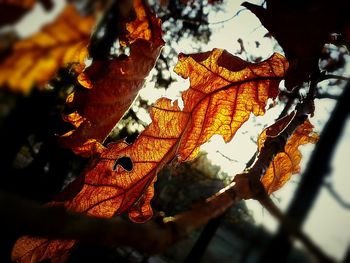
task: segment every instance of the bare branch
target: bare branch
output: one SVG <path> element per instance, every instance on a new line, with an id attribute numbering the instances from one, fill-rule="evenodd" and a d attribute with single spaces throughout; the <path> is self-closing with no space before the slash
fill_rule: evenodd
<path id="1" fill-rule="evenodd" d="M 339 96 L 330 94 L 328 93 L 318 93 L 316 96 L 317 99 L 332 99 L 336 100 L 340 97 Z"/>
<path id="2" fill-rule="evenodd" d="M 350 80 L 350 78 L 348 77 L 341 76 L 337 75 L 329 74 L 325 74 L 321 77 L 320 81 L 331 79 L 343 80 L 349 82 Z"/>
<path id="3" fill-rule="evenodd" d="M 227 22 L 233 19 L 238 16 L 241 12 L 249 10 L 247 8 L 243 8 L 239 10 L 236 13 L 236 14 L 229 18 L 224 20 L 213 22 L 208 23 L 209 25 L 213 25 L 220 24 Z"/>
<path id="4" fill-rule="evenodd" d="M 350 202 L 346 202 L 336 191 L 334 188 L 333 184 L 329 182 L 325 183 L 324 182 L 324 186 L 328 191 L 329 193 L 338 203 L 340 205 L 344 208 L 346 209 L 350 209 Z"/>

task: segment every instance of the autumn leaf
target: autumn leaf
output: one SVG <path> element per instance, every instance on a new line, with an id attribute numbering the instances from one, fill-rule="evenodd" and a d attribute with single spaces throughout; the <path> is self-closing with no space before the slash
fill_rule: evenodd
<path id="1" fill-rule="evenodd" d="M 26 39 L 20 41 L 15 44 L 12 53 L 4 59 L 0 65 L 0 86 L 6 86 L 13 91 L 25 93 L 30 92 L 31 88 L 35 85 L 42 87 L 52 78 L 60 67 L 70 64 L 84 65 L 84 61 L 87 56 L 87 46 L 91 30 L 95 19 L 91 17 L 82 17 L 72 5 L 68 5 L 57 18 L 55 21 L 43 27 L 41 31 Z"/>
<path id="2" fill-rule="evenodd" d="M 179 60 L 180 61 L 174 69 L 176 73 L 185 78 L 190 77 L 191 88 L 184 92 L 182 98 L 184 102 L 184 108 L 183 113 L 188 114 L 188 123 L 186 126 L 186 131 L 182 136 L 178 156 L 180 161 L 192 160 L 198 153 L 200 145 L 206 142 L 215 134 L 222 135 L 226 143 L 230 141 L 236 132 L 244 122 L 248 120 L 250 113 L 257 115 L 263 115 L 265 111 L 266 102 L 268 98 L 275 98 L 278 93 L 278 86 L 285 73 L 288 63 L 283 56 L 276 53 L 266 61 L 256 64 L 252 64 L 244 61 L 237 57 L 233 56 L 224 50 L 215 49 L 211 52 L 207 52 L 191 55 L 180 55 Z"/>
<path id="3" fill-rule="evenodd" d="M 75 241 L 51 240 L 49 243 L 47 239 L 42 238 L 28 237 L 25 236 L 18 239 L 12 252 L 12 261 L 18 262 L 33 263 L 40 262 L 46 259 L 51 259 L 51 263 L 60 263 L 65 262 L 69 255 L 68 253 L 70 249 L 75 245 Z M 29 251 L 29 253 L 22 253 L 22 251 Z M 34 254 L 30 252 L 35 251 Z"/>
<path id="4" fill-rule="evenodd" d="M 266 172 L 261 179 L 262 183 L 269 195 L 282 187 L 290 178 L 294 174 L 300 173 L 300 163 L 302 155 L 299 150 L 299 146 L 309 143 L 316 143 L 318 139 L 318 135 L 313 132 L 313 125 L 307 120 L 301 125 L 300 125 L 289 139 L 286 144 L 283 152 L 278 153 L 274 158 Z M 261 150 L 267 137 L 274 137 L 278 135 L 289 122 L 293 113 L 263 131 L 259 137 L 258 144 L 259 151 Z"/>
<path id="5" fill-rule="evenodd" d="M 135 222 L 143 222 L 153 215 L 150 203 L 154 193 L 153 186 L 158 172 L 167 164 L 175 159 L 182 161 L 192 160 L 197 155 L 200 145 L 206 142 L 215 134 L 221 134 L 226 141 L 230 141 L 238 129 L 249 117 L 250 113 L 261 115 L 265 112 L 266 100 L 277 96 L 279 82 L 284 76 L 287 66 L 287 62 L 283 56 L 275 54 L 267 60 L 256 64 L 251 64 L 231 55 L 223 50 L 215 49 L 210 52 L 188 55 L 180 55 L 175 71 L 183 77 L 190 78 L 191 87 L 182 94 L 184 108 L 180 109 L 178 101 L 173 102 L 165 98 L 159 99 L 152 108 L 151 113 L 152 122 L 139 136 L 133 144 L 129 145 L 124 141 L 109 144 L 97 161 L 84 175 L 81 189 L 74 198 L 57 201 L 49 205 L 62 205 L 68 210 L 98 217 L 111 217 L 127 211 L 130 219 Z M 69 245 L 71 241 L 59 243 L 55 241 L 22 237 L 16 244 L 13 251 L 13 259 L 22 262 L 28 262 L 34 256 L 44 260 L 48 254 L 58 258 L 63 253 L 60 247 Z M 41 250 L 43 246 L 49 247 L 49 251 Z M 70 196 L 64 192 L 61 196 Z"/>
<path id="6" fill-rule="evenodd" d="M 310 75 L 317 68 L 321 52 L 324 46 L 329 40 L 330 33 L 341 32 L 349 25 L 348 12 L 350 5 L 350 1 L 336 0 L 330 5 L 328 1 L 313 1 L 307 4 L 303 2 L 266 0 L 266 8 L 261 6 L 246 2 L 241 4 L 252 12 L 258 17 L 262 24 L 276 39 L 283 49 L 290 64 L 290 67 L 285 79 L 285 86 L 290 90 L 308 80 Z M 327 17 L 327 19 L 320 19 L 320 17 Z"/>
<path id="7" fill-rule="evenodd" d="M 122 45 L 130 47 L 130 56 L 123 55 L 111 60 L 103 61 L 96 61 L 79 76 L 78 80 L 86 89 L 77 90 L 67 98 L 68 105 L 75 111 L 64 118 L 69 121 L 77 128 L 63 135 L 60 140 L 63 147 L 72 148 L 75 153 L 85 156 L 90 156 L 92 151 L 86 147 L 86 142 L 90 140 L 94 140 L 98 143 L 102 143 L 133 102 L 139 91 L 142 87 L 147 76 L 154 66 L 163 45 L 161 26 L 160 20 L 155 17 L 148 8 L 144 6 L 140 0 L 134 0 L 134 7 L 136 14 L 136 18 L 133 22 L 126 23 L 126 35 L 119 36 Z"/>

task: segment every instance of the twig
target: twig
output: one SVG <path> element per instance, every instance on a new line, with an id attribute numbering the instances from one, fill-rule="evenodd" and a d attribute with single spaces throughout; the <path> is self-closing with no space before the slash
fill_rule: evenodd
<path id="1" fill-rule="evenodd" d="M 227 156 L 218 150 L 216 152 L 226 159 L 231 162 L 233 162 L 237 163 L 238 161 Z"/>
<path id="2" fill-rule="evenodd" d="M 344 208 L 346 209 L 350 209 L 350 203 L 345 201 L 336 191 L 334 188 L 333 184 L 329 182 L 325 183 L 324 182 L 324 187 L 327 189 L 330 194 L 338 203 L 340 205 Z"/>
<path id="3" fill-rule="evenodd" d="M 322 78 L 321 77 L 321 81 L 331 79 L 343 80 L 349 82 L 350 80 L 350 78 L 348 77 L 341 76 L 337 75 L 329 74 L 324 74 Z"/>
<path id="4" fill-rule="evenodd" d="M 238 16 L 241 12 L 249 10 L 247 8 L 243 8 L 239 10 L 238 10 L 235 15 L 234 15 L 231 17 L 227 19 L 215 22 L 213 22 L 207 23 L 210 25 L 214 25 L 224 23 L 229 21 L 233 19 Z"/>
<path id="5" fill-rule="evenodd" d="M 336 100 L 340 97 L 338 95 L 334 95 L 327 93 L 318 93 L 316 96 L 317 99 L 332 99 Z"/>

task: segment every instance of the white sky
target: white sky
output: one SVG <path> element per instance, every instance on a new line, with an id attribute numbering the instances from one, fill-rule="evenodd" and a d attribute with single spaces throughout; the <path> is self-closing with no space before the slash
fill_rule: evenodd
<path id="1" fill-rule="evenodd" d="M 338 259 L 343 258 L 345 252 L 350 243 L 350 210 L 346 210 L 339 206 L 329 194 L 323 189 L 304 227 L 305 232 L 330 255 Z M 225 48 L 234 55 L 239 49 L 237 38 L 244 39 L 244 44 L 247 52 L 256 56 L 267 58 L 275 51 L 281 52 L 280 48 L 268 38 L 263 38 L 266 31 L 255 16 L 248 11 L 243 11 L 235 18 L 225 22 L 211 25 L 212 32 L 211 41 L 201 49 L 205 52 L 214 48 Z M 225 144 L 220 137 L 214 136 L 208 144 L 204 145 L 202 149 L 208 152 L 208 156 L 214 164 L 220 165 L 223 171 L 231 175 L 241 172 L 256 149 L 254 141 L 265 126 L 272 123 L 281 110 L 281 106 L 277 106 L 267 112 L 265 116 L 257 118 L 251 118 L 239 131 L 231 143 Z M 330 178 L 334 185 L 337 192 L 346 200 L 350 202 L 350 193 L 348 189 L 350 185 L 350 175 L 347 171 L 347 164 L 350 160 L 350 122 L 348 121 L 343 135 L 332 162 L 332 173 Z M 62 8 L 62 1 L 55 1 L 60 4 L 49 14 L 45 13 L 40 6 L 36 7 L 35 11 L 20 22 L 16 27 L 21 35 L 27 36 L 37 31 L 42 23 L 52 21 Z M 157 92 L 153 89 L 154 83 L 148 83 L 140 93 L 142 97 L 154 101 L 161 96 L 166 96 L 174 99 L 178 98 L 179 91 L 188 88 L 188 81 L 179 78 L 178 82 L 166 91 Z M 247 201 L 247 205 L 252 212 L 257 223 L 263 225 L 268 229 L 274 232 L 278 224 L 256 201 Z M 300 176 L 294 175 L 291 181 L 280 190 L 274 194 L 275 200 L 282 209 L 286 209 L 297 186 Z M 334 104 L 332 100 L 316 101 L 316 108 L 315 115 L 311 120 L 319 132 L 327 119 Z M 226 20 L 231 17 L 239 10 L 241 1 L 227 0 L 223 3 L 227 5 L 225 12 L 217 14 L 210 12 L 210 23 Z M 192 53 L 201 48 L 188 41 L 183 41 L 176 46 L 179 52 Z M 307 164 L 308 157 L 314 146 L 301 147 L 303 153 L 302 168 Z M 233 162 L 219 154 L 218 150 L 223 154 L 238 162 Z M 150 119 L 145 112 L 140 112 L 146 121 Z M 260 41 L 260 48 L 256 48 L 255 41 Z M 350 75 L 350 71 L 346 72 Z"/>

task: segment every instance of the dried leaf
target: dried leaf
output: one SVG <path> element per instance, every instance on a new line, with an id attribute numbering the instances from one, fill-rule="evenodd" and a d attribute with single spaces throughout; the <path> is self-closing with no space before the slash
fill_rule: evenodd
<path id="1" fill-rule="evenodd" d="M 68 253 L 70 249 L 75 245 L 75 241 L 51 240 L 49 243 L 47 239 L 23 236 L 17 240 L 16 244 L 12 251 L 12 260 L 16 262 L 20 262 L 33 263 L 40 262 L 46 259 L 51 259 L 51 263 L 60 263 L 65 262 L 69 255 Z M 29 253 L 22 253 L 24 251 L 29 251 Z M 30 253 L 34 251 L 36 253 Z"/>
<path id="2" fill-rule="evenodd" d="M 123 40 L 122 44 L 130 46 L 130 56 L 123 55 L 112 60 L 104 61 L 96 61 L 79 76 L 78 80 L 86 89 L 77 90 L 72 95 L 68 97 L 67 101 L 71 107 L 75 110 L 73 117 L 68 120 L 77 128 L 61 136 L 61 144 L 63 147 L 72 148 L 75 153 L 88 156 L 81 147 L 87 141 L 93 139 L 97 142 L 102 143 L 133 102 L 139 91 L 142 87 L 148 74 L 154 66 L 164 42 L 161 37 L 162 34 L 160 20 L 155 17 L 148 8 L 144 7 L 141 0 L 134 0 L 134 8 L 136 12 L 136 20 L 126 24 L 127 32 L 127 36 L 118 36 Z"/>
<path id="3" fill-rule="evenodd" d="M 307 120 L 301 125 L 297 129 L 289 139 L 285 147 L 284 152 L 281 152 L 276 155 L 270 165 L 265 174 L 261 179 L 261 181 L 269 195 L 282 187 L 290 178 L 292 174 L 300 173 L 300 162 L 302 156 L 298 148 L 302 145 L 309 143 L 316 143 L 318 139 L 317 134 L 313 132 L 313 125 Z M 269 128 L 265 129 L 259 137 L 258 143 L 259 151 L 262 148 L 267 137 L 269 137 L 268 132 L 275 128 Z M 289 120 L 289 117 L 285 119 Z"/>
<path id="4" fill-rule="evenodd" d="M 329 1 L 323 0 L 310 2 L 306 4 L 303 2 L 266 0 L 266 8 L 261 6 L 245 2 L 242 5 L 246 7 L 258 17 L 262 24 L 276 39 L 283 49 L 290 64 L 290 68 L 285 80 L 286 87 L 290 90 L 308 80 L 309 76 L 318 67 L 318 63 L 323 46 L 328 41 L 330 33 L 339 32 L 343 30 L 349 23 L 347 12 L 350 7 L 350 1 L 336 0 L 330 5 Z M 327 17 L 327 19 L 319 19 L 322 17 Z"/>
<path id="5" fill-rule="evenodd" d="M 52 78 L 60 67 L 70 64 L 84 65 L 84 61 L 87 56 L 87 45 L 94 20 L 92 17 L 82 17 L 72 5 L 68 5 L 58 17 L 55 21 L 43 27 L 41 31 L 26 39 L 20 41 L 15 44 L 13 51 L 0 65 L 0 86 L 6 86 L 13 91 L 28 93 L 34 85 L 42 87 Z"/>
<path id="6" fill-rule="evenodd" d="M 190 116 L 186 127 L 186 131 L 182 136 L 178 154 L 180 162 L 193 159 L 198 153 L 200 145 L 206 142 L 215 134 L 222 135 L 226 142 L 230 141 L 236 132 L 245 121 L 247 121 L 251 112 L 257 116 L 264 114 L 267 99 L 276 97 L 278 93 L 278 86 L 285 73 L 288 63 L 283 56 L 276 53 L 267 60 L 256 64 L 251 64 L 231 55 L 226 51 L 215 49 L 211 52 L 189 55 L 180 55 L 179 59 L 180 61 L 174 69 L 176 73 L 185 78 L 190 77 L 191 88 L 183 93 L 184 108 L 183 112 Z"/>
<path id="7" fill-rule="evenodd" d="M 266 102 L 268 98 L 275 98 L 278 92 L 278 84 L 285 74 L 287 62 L 283 56 L 275 54 L 266 61 L 255 64 L 248 63 L 222 50 L 215 49 L 210 52 L 191 55 L 180 55 L 175 71 L 185 78 L 189 77 L 191 85 L 189 89 L 182 94 L 184 106 L 182 111 L 178 105 L 178 101 L 173 102 L 165 98 L 161 98 L 156 102 L 151 111 L 152 122 L 140 135 L 133 144 L 129 145 L 123 141 L 109 144 L 95 164 L 85 173 L 83 185 L 80 191 L 74 198 L 55 202 L 50 205 L 62 205 L 68 210 L 98 217 L 108 217 L 125 212 L 129 212 L 129 218 L 135 222 L 143 222 L 152 216 L 150 201 L 153 196 L 153 187 L 158 171 L 168 163 L 176 158 L 181 161 L 192 160 L 196 156 L 200 145 L 207 141 L 215 134 L 221 134 L 226 141 L 230 141 L 238 128 L 248 119 L 251 112 L 257 115 L 262 115 L 265 111 Z M 16 243 L 12 257 L 20 262 L 26 262 L 34 256 L 43 259 L 47 253 L 57 258 L 63 253 L 60 249 L 54 251 L 53 241 L 47 240 L 46 245 L 51 251 L 37 252 L 36 246 L 42 246 L 42 240 L 33 239 L 29 237 L 24 237 Z M 70 242 L 54 243 L 63 246 L 69 246 Z M 30 243 L 31 250 L 25 249 L 24 243 Z"/>

